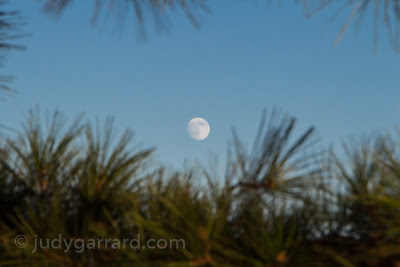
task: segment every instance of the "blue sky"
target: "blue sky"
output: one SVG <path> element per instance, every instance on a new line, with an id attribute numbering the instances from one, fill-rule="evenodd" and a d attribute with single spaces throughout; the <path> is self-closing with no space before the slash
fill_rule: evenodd
<path id="1" fill-rule="evenodd" d="M 132 20 L 126 21 L 123 31 L 117 32 L 118 25 L 113 20 L 94 28 L 90 24 L 92 6 L 86 1 L 76 1 L 61 18 L 56 20 L 42 14 L 36 1 L 13 1 L 8 7 L 20 10 L 28 23 L 24 30 L 32 35 L 20 41 L 28 49 L 23 52 L 12 52 L 7 58 L 3 72 L 17 77 L 12 86 L 19 93 L 9 96 L 0 106 L 0 119 L 3 124 L 18 129 L 28 109 L 39 105 L 42 111 L 62 110 L 70 120 L 83 111 L 90 120 L 113 116 L 118 130 L 129 128 L 135 132 L 135 142 L 143 147 L 157 147 L 155 159 L 178 168 L 186 158 L 190 163 L 198 160 L 207 165 L 211 155 L 225 156 L 231 136 L 231 126 L 235 127 L 239 135 L 248 145 L 252 144 L 263 109 L 277 108 L 298 118 L 300 131 L 312 125 L 316 126 L 322 143 L 328 146 L 351 136 L 359 136 L 377 130 L 384 130 L 400 124 L 400 71 L 399 56 L 390 49 L 385 30 L 381 27 L 378 55 L 373 55 L 372 18 L 367 16 L 358 35 L 351 27 L 338 47 L 332 44 L 346 17 L 341 17 L 326 29 L 320 30 L 332 12 L 324 12 L 311 19 L 304 18 L 300 5 L 289 3 L 268 6 L 260 5 L 261 1 L 208 1 L 213 13 L 203 15 L 200 29 L 195 29 L 179 11 L 169 18 L 169 33 L 157 34 L 150 26 L 146 41 L 137 41 Z M 210 123 L 211 131 L 207 139 L 199 142 L 191 139 L 186 132 L 187 124 L 192 117 L 203 117 Z"/>

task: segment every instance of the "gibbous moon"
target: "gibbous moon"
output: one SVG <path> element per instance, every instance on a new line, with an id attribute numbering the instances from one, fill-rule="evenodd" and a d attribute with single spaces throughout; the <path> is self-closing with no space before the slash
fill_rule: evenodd
<path id="1" fill-rule="evenodd" d="M 208 137 L 210 131 L 210 127 L 208 123 L 205 119 L 201 118 L 193 118 L 188 124 L 188 131 L 191 137 L 196 140 L 203 140 Z"/>

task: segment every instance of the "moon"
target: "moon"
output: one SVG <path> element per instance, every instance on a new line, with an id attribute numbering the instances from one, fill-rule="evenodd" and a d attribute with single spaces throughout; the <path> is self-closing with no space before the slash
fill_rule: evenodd
<path id="1" fill-rule="evenodd" d="M 210 131 L 210 127 L 208 123 L 205 119 L 197 117 L 198 118 L 193 118 L 188 124 L 188 131 L 191 137 L 196 140 L 203 140 L 208 137 Z"/>

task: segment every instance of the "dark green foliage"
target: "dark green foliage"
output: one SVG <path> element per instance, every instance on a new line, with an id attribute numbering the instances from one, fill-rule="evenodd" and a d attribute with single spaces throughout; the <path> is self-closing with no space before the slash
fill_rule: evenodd
<path id="1" fill-rule="evenodd" d="M 108 265 L 167 266 L 396 266 L 400 261 L 400 137 L 394 133 L 344 145 L 345 157 L 339 157 L 333 153 L 329 155 L 319 148 L 311 128 L 294 138 L 295 119 L 275 112 L 268 117 L 264 113 L 259 131 L 251 153 L 247 151 L 234 133 L 234 153 L 229 159 L 224 178 L 200 168 L 188 168 L 182 171 L 170 171 L 162 167 L 155 168 L 150 158 L 152 150 L 139 150 L 131 146 L 132 135 L 128 130 L 117 139 L 112 130 L 112 120 L 107 119 L 104 128 L 83 123 L 78 119 L 69 126 L 58 111 L 43 123 L 37 110 L 31 112 L 21 134 L 2 139 L 0 150 L 0 266 L 103 266 Z M 141 247 L 112 247 L 103 243 L 94 249 L 69 249 L 46 246 L 35 251 L 34 238 L 54 240 L 61 237 L 69 242 L 89 240 L 135 240 Z M 175 246 L 141 249 L 142 245 L 151 240 L 176 240 Z M 16 247 L 15 238 L 22 234 L 30 241 L 25 248 Z"/>

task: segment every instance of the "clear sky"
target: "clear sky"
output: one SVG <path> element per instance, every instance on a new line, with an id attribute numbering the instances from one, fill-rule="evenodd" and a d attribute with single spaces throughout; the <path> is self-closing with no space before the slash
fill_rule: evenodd
<path id="1" fill-rule="evenodd" d="M 400 124 L 400 58 L 389 47 L 385 29 L 381 29 L 377 56 L 373 53 L 372 30 L 372 18 L 367 16 L 358 35 L 352 27 L 338 46 L 332 44 L 346 17 L 341 17 L 327 29 L 321 30 L 333 12 L 324 12 L 311 19 L 305 19 L 301 6 L 288 2 L 268 7 L 256 1 L 227 0 L 209 1 L 212 14 L 203 14 L 201 28 L 195 29 L 180 12 L 170 17 L 169 33 L 156 34 L 150 26 L 147 41 L 137 41 L 132 21 L 128 19 L 121 33 L 114 30 L 119 28 L 113 20 L 94 28 L 89 24 L 92 11 L 91 1 L 76 1 L 59 20 L 55 20 L 43 14 L 37 1 L 10 1 L 9 8 L 20 10 L 28 23 L 24 30 L 32 35 L 19 42 L 28 48 L 23 52 L 11 52 L 2 71 L 17 77 L 12 86 L 19 94 L 7 96 L 7 101 L 0 104 L 0 123 L 18 129 L 27 110 L 38 105 L 44 111 L 61 110 L 71 119 L 83 111 L 90 120 L 110 115 L 115 117 L 115 124 L 119 130 L 130 128 L 135 132 L 136 143 L 144 147 L 157 147 L 155 158 L 164 163 L 179 167 L 186 158 L 190 163 L 197 159 L 207 165 L 210 155 L 225 156 L 228 143 L 231 139 L 231 127 L 235 126 L 240 137 L 249 145 L 253 142 L 263 108 L 277 108 L 298 118 L 300 130 L 314 124 L 323 143 L 329 145 L 350 136 L 359 136 L 375 130 L 384 130 Z M 189 138 L 186 127 L 192 117 L 203 117 L 210 123 L 211 131 L 209 137 L 202 142 Z"/>

